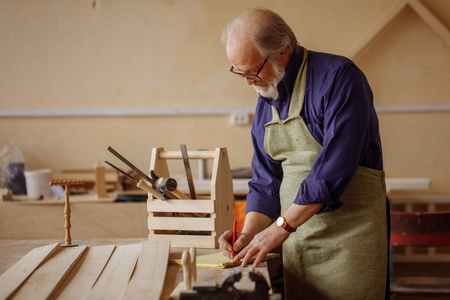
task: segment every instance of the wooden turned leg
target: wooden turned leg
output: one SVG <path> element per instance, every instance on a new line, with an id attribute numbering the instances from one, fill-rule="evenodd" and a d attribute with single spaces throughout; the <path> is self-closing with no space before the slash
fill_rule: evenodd
<path id="1" fill-rule="evenodd" d="M 65 186 L 65 199 L 64 216 L 65 222 L 64 226 L 65 230 L 65 243 L 61 246 L 66 247 L 77 246 L 79 245 L 73 245 L 71 242 L 71 236 L 70 232 L 71 226 L 70 220 L 71 216 L 71 212 L 69 196 L 70 195 L 69 186 L 72 185 L 83 185 L 85 182 L 82 180 L 65 180 L 63 181 L 52 181 L 48 184 L 51 186 L 58 185 Z"/>
<path id="2" fill-rule="evenodd" d="M 65 203 L 64 214 L 65 222 L 64 226 L 65 230 L 65 242 L 64 246 L 70 246 L 72 245 L 71 240 L 70 230 L 71 226 L 70 220 L 71 216 L 71 211 L 69 197 L 69 186 L 65 184 Z"/>

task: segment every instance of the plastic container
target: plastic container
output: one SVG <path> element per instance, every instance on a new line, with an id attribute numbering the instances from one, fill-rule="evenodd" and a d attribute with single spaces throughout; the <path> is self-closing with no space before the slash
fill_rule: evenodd
<path id="1" fill-rule="evenodd" d="M 27 197 L 34 199 L 40 199 L 44 197 L 52 197 L 52 192 L 49 183 L 52 178 L 52 173 L 51 169 L 39 169 L 35 170 L 27 170 L 24 172 L 26 181 Z"/>

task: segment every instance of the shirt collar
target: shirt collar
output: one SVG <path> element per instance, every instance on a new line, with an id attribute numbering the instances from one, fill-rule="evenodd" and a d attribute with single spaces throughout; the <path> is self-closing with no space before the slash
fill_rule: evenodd
<path id="1" fill-rule="evenodd" d="M 293 90 L 299 69 L 301 65 L 303 58 L 304 52 L 302 47 L 299 47 L 298 52 L 294 53 L 289 63 L 285 74 L 280 82 L 278 83 L 277 88 L 280 97 L 279 100 L 275 100 L 260 96 L 258 97 L 270 105 L 279 108 L 281 104 L 285 102 L 290 100 Z"/>

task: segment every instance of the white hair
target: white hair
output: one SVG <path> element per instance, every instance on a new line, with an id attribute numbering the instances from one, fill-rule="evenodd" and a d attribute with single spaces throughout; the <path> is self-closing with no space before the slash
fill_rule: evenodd
<path id="1" fill-rule="evenodd" d="M 249 38 L 252 42 L 262 57 L 268 57 L 275 58 L 278 54 L 282 53 L 285 47 L 288 47 L 289 57 L 299 50 L 299 44 L 294 33 L 281 16 L 274 12 L 265 8 L 260 7 L 246 10 L 235 17 L 232 21 L 228 23 L 223 32 L 221 37 L 222 43 L 226 45 L 228 40 L 232 37 L 234 30 L 242 30 L 243 20 L 252 20 L 244 25 L 251 28 L 245 28 L 249 33 Z"/>

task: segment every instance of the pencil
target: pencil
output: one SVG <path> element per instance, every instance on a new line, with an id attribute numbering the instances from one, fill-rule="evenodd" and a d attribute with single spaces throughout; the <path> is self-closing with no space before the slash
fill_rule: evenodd
<path id="1" fill-rule="evenodd" d="M 232 246 L 233 247 L 236 240 L 236 235 L 237 221 L 234 221 L 233 228 Z M 235 253 L 235 252 L 233 248 L 232 249 L 231 254 L 234 259 Z"/>

